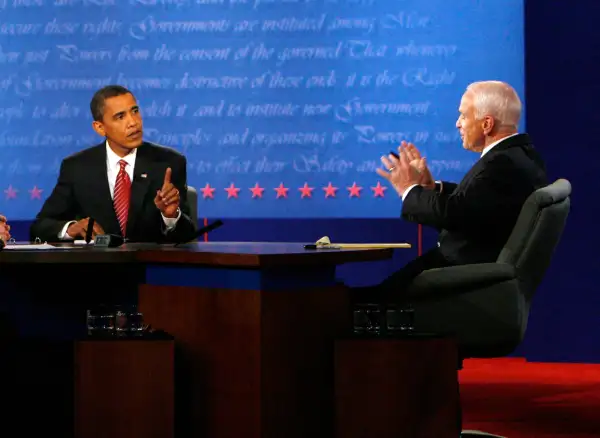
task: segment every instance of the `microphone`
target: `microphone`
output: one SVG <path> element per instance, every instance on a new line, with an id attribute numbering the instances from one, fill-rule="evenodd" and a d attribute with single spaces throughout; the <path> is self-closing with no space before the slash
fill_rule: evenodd
<path id="1" fill-rule="evenodd" d="M 112 234 L 104 234 L 102 235 L 97 235 L 95 239 L 95 247 L 108 247 L 112 248 L 121 246 L 126 240 L 120 235 Z"/>
<path id="2" fill-rule="evenodd" d="M 126 241 L 122 236 L 113 234 L 105 234 L 96 236 L 95 241 L 95 247 L 117 247 L 122 245 Z M 178 242 L 173 246 L 176 247 L 189 243 L 195 240 L 199 237 L 223 225 L 223 222 L 220 220 L 216 220 L 216 221 L 206 226 L 199 229 L 191 240 L 187 241 Z"/>
<path id="3" fill-rule="evenodd" d="M 94 218 L 90 218 L 88 222 L 88 226 L 86 232 L 85 240 L 86 244 L 89 244 L 92 238 L 92 234 L 95 222 L 95 220 Z"/>
<path id="4" fill-rule="evenodd" d="M 189 243 L 195 240 L 213 230 L 223 225 L 223 222 L 220 220 L 216 220 L 216 221 L 208 225 L 201 228 L 196 232 L 192 240 L 177 243 L 173 246 L 176 247 Z"/>

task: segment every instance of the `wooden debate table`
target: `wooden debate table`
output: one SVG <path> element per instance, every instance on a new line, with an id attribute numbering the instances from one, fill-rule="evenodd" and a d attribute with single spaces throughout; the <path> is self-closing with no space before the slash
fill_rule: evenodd
<path id="1" fill-rule="evenodd" d="M 391 248 L 371 249 L 305 250 L 302 243 L 190 243 L 183 246 L 138 244 L 109 249 L 89 247 L 36 251 L 3 250 L 0 254 L 0 285 L 5 292 L 11 289 L 29 298 L 26 304 L 42 301 L 51 311 L 54 322 L 72 320 L 72 324 L 57 330 L 55 324 L 39 318 L 39 312 L 29 318 L 30 325 L 47 334 L 52 327 L 55 336 L 67 337 L 85 325 L 85 314 L 73 311 L 109 295 L 118 296 L 133 288 L 137 290 L 138 305 L 145 322 L 174 336 L 179 353 L 176 392 L 176 415 L 179 426 L 190 431 L 180 436 L 219 438 L 280 438 L 333 437 L 334 409 L 333 340 L 351 331 L 351 314 L 346 289 L 335 280 L 335 267 L 341 264 L 389 259 L 393 253 Z M 63 293 L 50 292 L 54 285 Z"/>

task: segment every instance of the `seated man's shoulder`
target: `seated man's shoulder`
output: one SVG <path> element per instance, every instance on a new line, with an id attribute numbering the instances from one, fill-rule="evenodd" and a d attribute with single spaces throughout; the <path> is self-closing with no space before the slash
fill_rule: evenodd
<path id="1" fill-rule="evenodd" d="M 62 161 L 66 164 L 73 163 L 79 163 L 86 160 L 94 157 L 103 152 L 106 144 L 102 143 L 73 153 L 65 157 Z"/>
<path id="2" fill-rule="evenodd" d="M 154 143 L 149 142 L 145 142 L 144 146 L 151 150 L 159 160 L 184 159 L 185 161 L 185 156 L 180 152 L 175 149 L 176 148 L 161 145 Z"/>

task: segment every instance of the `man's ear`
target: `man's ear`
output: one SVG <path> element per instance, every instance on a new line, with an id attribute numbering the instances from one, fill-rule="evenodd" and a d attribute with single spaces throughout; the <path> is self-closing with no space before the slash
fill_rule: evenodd
<path id="1" fill-rule="evenodd" d="M 103 125 L 102 122 L 97 121 L 93 121 L 92 124 L 92 126 L 95 132 L 102 137 L 105 137 L 105 130 Z"/>
<path id="2" fill-rule="evenodd" d="M 493 117 L 489 116 L 485 116 L 483 120 L 483 131 L 485 135 L 486 135 L 490 134 L 493 130 L 495 125 L 495 121 Z"/>

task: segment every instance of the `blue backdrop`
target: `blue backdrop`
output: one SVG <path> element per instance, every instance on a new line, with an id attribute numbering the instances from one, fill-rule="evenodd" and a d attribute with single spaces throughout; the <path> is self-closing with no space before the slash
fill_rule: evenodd
<path id="1" fill-rule="evenodd" d="M 3 154 L 0 183 L 6 192 L 0 209 L 13 220 L 33 217 L 54 185 L 62 157 L 101 141 L 92 130 L 88 104 L 95 89 L 113 82 L 128 87 L 138 98 L 145 121 L 145 139 L 177 148 L 188 156 L 188 183 L 202 190 L 200 208 L 203 215 L 223 217 L 398 217 L 398 196 L 382 184 L 374 169 L 380 166 L 379 157 L 405 140 L 414 141 L 428 158 L 433 175 L 442 179 L 460 179 L 477 157 L 463 150 L 454 124 L 461 94 L 470 82 L 485 79 L 508 80 L 522 96 L 524 79 L 522 0 L 485 1 L 457 0 L 202 0 L 192 1 L 12 0 L 1 3 L 0 22 L 0 147 Z"/>

